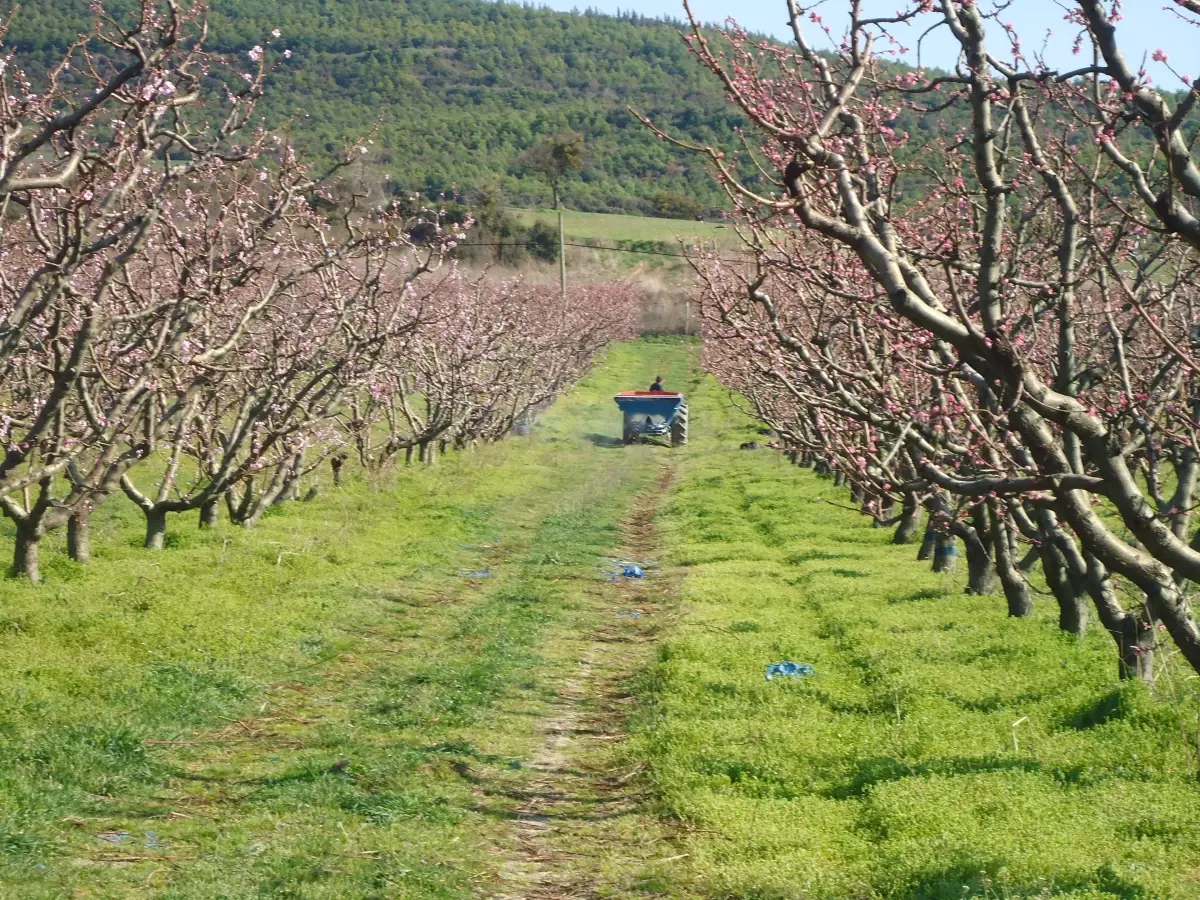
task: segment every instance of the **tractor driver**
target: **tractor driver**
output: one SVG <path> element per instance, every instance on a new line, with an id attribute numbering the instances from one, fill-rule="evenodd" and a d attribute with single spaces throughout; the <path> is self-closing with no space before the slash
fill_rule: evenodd
<path id="1" fill-rule="evenodd" d="M 649 389 L 650 392 L 665 392 L 665 388 L 663 384 L 663 379 L 661 375 L 655 377 L 656 379 Z"/>

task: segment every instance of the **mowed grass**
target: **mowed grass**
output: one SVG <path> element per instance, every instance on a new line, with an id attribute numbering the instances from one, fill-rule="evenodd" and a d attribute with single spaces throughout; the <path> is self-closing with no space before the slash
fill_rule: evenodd
<path id="1" fill-rule="evenodd" d="M 658 525 L 682 580 L 683 619 L 646 679 L 637 741 L 660 792 L 663 811 L 681 822 L 680 883 L 696 883 L 705 898 L 813 898 L 1189 898 L 1200 897 L 1200 784 L 1198 780 L 1196 680 L 1169 658 L 1153 694 L 1139 684 L 1118 684 L 1111 640 L 1095 625 L 1081 642 L 1056 632 L 1053 599 L 1042 594 L 1034 620 L 1008 619 L 1002 597 L 965 596 L 961 576 L 936 576 L 915 559 L 916 548 L 891 546 L 891 532 L 827 501 L 849 504 L 846 493 L 770 452 L 734 449 L 754 433 L 733 413 L 714 410 L 719 391 L 692 400 L 695 439 Z M 764 666 L 785 660 L 812 664 L 814 677 L 765 681 Z"/>
<path id="2" fill-rule="evenodd" d="M 555 647 L 583 627 L 581 594 L 604 582 L 597 563 L 621 544 L 619 522 L 639 492 L 655 481 L 664 450 L 648 447 L 608 449 L 601 438 L 621 433 L 611 393 L 690 371 L 684 345 L 665 342 L 614 347 L 606 363 L 544 416 L 533 436 L 450 456 L 434 469 L 413 468 L 375 478 L 356 472 L 343 491 L 326 484 L 318 500 L 275 509 L 253 532 L 227 526 L 201 533 L 192 516 L 173 520 L 165 553 L 142 550 L 142 521 L 125 498 L 115 497 L 93 517 L 96 562 L 84 569 L 64 559 L 60 534 L 46 539 L 43 586 L 0 581 L 0 897 L 335 898 L 465 898 L 475 896 L 498 868 L 489 850 L 514 801 L 494 797 L 485 804 L 463 772 L 473 764 L 520 771 L 538 740 L 535 725 L 553 688 Z M 0 528 L 0 552 L 11 553 L 11 528 Z"/>
<path id="3" fill-rule="evenodd" d="M 567 240 L 595 241 L 611 244 L 627 243 L 663 243 L 674 249 L 682 242 L 688 245 L 695 243 L 728 247 L 739 246 L 739 240 L 731 227 L 714 222 L 670 219 L 627 215 L 581 212 L 564 210 L 564 232 Z M 528 226 L 538 221 L 557 229 L 557 213 L 552 210 L 531 210 L 514 208 L 509 211 L 524 225 Z"/>

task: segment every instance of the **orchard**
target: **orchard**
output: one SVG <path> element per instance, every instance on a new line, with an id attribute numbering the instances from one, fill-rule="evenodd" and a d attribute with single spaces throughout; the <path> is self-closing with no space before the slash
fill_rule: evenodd
<path id="1" fill-rule="evenodd" d="M 284 134 L 264 129 L 255 113 L 266 81 L 292 54 L 271 49 L 278 29 L 238 60 L 206 52 L 207 4 L 143 0 L 132 24 L 121 24 L 98 9 L 94 33 L 83 35 L 37 87 L 11 51 L 3 60 L 0 294 L 0 443 L 0 507 L 17 528 L 12 573 L 38 582 L 40 541 L 49 529 L 67 527 L 69 554 L 80 563 L 89 560 L 89 515 L 100 503 L 124 493 L 146 516 L 146 548 L 162 550 L 171 516 L 197 510 L 202 527 L 214 524 L 223 506 L 235 522 L 252 526 L 272 505 L 299 497 L 301 481 L 351 447 L 367 467 L 377 468 L 414 449 L 429 463 L 441 448 L 492 441 L 573 384 L 608 341 L 630 335 L 637 312 L 634 293 L 622 284 L 578 285 L 562 297 L 522 280 L 466 275 L 451 257 L 472 222 L 450 225 L 443 211 L 414 201 L 372 205 L 339 179 L 339 173 L 370 149 L 367 140 L 351 147 L 335 170 L 316 174 L 303 163 Z"/>
<path id="2" fill-rule="evenodd" d="M 695 255 L 709 366 L 784 438 L 798 462 L 822 467 L 848 482 L 864 511 L 881 523 L 899 521 L 898 541 L 915 540 L 917 510 L 926 509 L 938 566 L 959 537 L 966 547 L 970 591 L 989 592 L 998 580 L 1012 616 L 1028 615 L 1032 600 L 1026 573 L 1039 560 L 1067 631 L 1082 632 L 1089 606 L 1116 643 L 1122 675 L 1153 680 L 1153 651 L 1166 632 L 1192 667 L 1200 671 L 1200 634 L 1188 596 L 1200 576 L 1200 537 L 1195 518 L 1200 457 L 1200 178 L 1195 147 L 1197 90 L 1160 50 L 1147 63 L 1176 86 L 1164 89 L 1121 52 L 1121 5 L 1085 0 L 1065 5 L 1079 63 L 1067 72 L 1049 67 L 1003 17 L 978 3 L 923 0 L 884 17 L 870 17 L 859 1 L 811 9 L 792 0 L 787 7 L 794 45 L 761 42 L 735 26 L 715 37 L 692 16 L 685 42 L 750 122 L 741 151 L 685 142 L 646 118 L 660 136 L 705 158 L 731 199 L 752 262 L 737 266 L 708 253 Z M 952 72 L 901 69 L 891 61 L 906 39 L 940 29 L 952 35 L 959 52 Z M 921 155 L 911 154 L 902 121 L 938 134 Z M 1176 0 L 1179 28 L 1197 26 L 1195 3 Z M 818 52 L 813 35 L 835 48 Z"/>

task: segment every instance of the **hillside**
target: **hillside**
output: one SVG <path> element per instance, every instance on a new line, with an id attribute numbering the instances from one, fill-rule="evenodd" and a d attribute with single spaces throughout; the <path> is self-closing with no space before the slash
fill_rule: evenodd
<path id="1" fill-rule="evenodd" d="M 537 8 L 472 0 L 215 0 L 209 46 L 221 52 L 243 53 L 280 28 L 276 49 L 290 48 L 294 56 L 276 73 L 263 108 L 273 124 L 296 118 L 295 134 L 313 157 L 327 156 L 380 123 L 373 163 L 398 186 L 431 194 L 500 184 L 511 202 L 523 206 L 548 205 L 548 191 L 540 181 L 512 164 L 518 153 L 542 137 L 570 129 L 586 135 L 588 163 L 566 191 L 571 207 L 589 211 L 652 212 L 655 197 L 664 191 L 712 206 L 723 199 L 704 170 L 656 140 L 625 110 L 629 104 L 641 109 L 699 141 L 727 134 L 739 119 L 710 77 L 688 58 L 675 25 L 632 15 L 618 18 L 593 13 L 565 14 Z M 20 7 L 6 43 L 47 63 L 89 23 L 88 0 L 43 0 Z"/>
<path id="2" fill-rule="evenodd" d="M 282 32 L 273 49 L 293 51 L 274 76 L 262 108 L 273 126 L 288 122 L 308 158 L 321 163 L 378 127 L 366 177 L 395 189 L 461 196 L 476 207 L 483 192 L 495 202 L 499 187 L 507 204 L 524 207 L 549 207 L 550 192 L 540 178 L 523 171 L 514 158 L 544 137 L 571 130 L 586 136 L 586 166 L 566 187 L 566 204 L 575 210 L 691 217 L 688 205 L 712 212 L 726 200 L 702 164 L 653 138 L 627 111 L 628 105 L 645 111 L 680 136 L 733 148 L 741 115 L 725 98 L 714 79 L 689 57 L 678 33 L 682 25 L 630 14 L 614 17 L 594 12 L 572 13 L 486 0 L 213 0 L 209 48 L 236 56 L 265 41 L 275 28 Z M 5 41 L 32 70 L 56 62 L 69 42 L 90 26 L 89 0 L 40 0 L 20 5 Z M 901 158 L 920 158 L 930 137 L 965 125 L 961 110 L 952 108 L 923 115 L 904 109 L 891 124 L 912 136 Z M 135 5 L 133 0 L 107 0 L 105 8 L 118 16 Z M 910 174 L 907 189 L 919 189 L 925 177 Z M 5 20 L 18 3 L 0 0 Z M 1080 131 L 1079 142 L 1087 153 L 1091 141 Z"/>

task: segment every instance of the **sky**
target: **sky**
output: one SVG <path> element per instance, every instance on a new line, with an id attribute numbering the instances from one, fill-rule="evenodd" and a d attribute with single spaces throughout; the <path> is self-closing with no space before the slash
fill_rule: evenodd
<path id="1" fill-rule="evenodd" d="M 1139 63 L 1145 53 L 1148 73 L 1155 83 L 1171 89 L 1182 88 L 1177 76 L 1200 77 L 1200 27 L 1186 24 L 1164 5 L 1176 9 L 1170 0 L 1123 0 L 1123 21 L 1118 24 L 1118 39 L 1129 62 Z M 1069 70 L 1087 62 L 1071 53 L 1071 46 L 1078 27 L 1063 21 L 1063 4 L 1055 0 L 1011 0 L 1002 18 L 1013 25 L 1022 39 L 1023 49 L 1027 55 L 1041 47 L 1050 31 L 1045 57 L 1049 65 L 1060 70 Z M 785 40 L 790 39 L 786 0 L 693 0 L 693 9 L 705 22 L 722 22 L 731 14 L 741 26 Z M 608 13 L 633 10 L 646 16 L 684 18 L 681 0 L 539 0 L 541 4 L 562 11 L 591 8 Z M 924 64 L 946 68 L 954 64 L 957 45 L 942 28 L 923 41 L 921 59 Z M 801 0 L 801 6 L 814 7 L 838 37 L 847 4 L 840 0 L 826 0 L 818 5 L 812 0 Z M 916 63 L 917 39 L 931 19 L 924 17 L 925 24 L 898 29 L 896 36 L 911 48 L 904 60 Z M 901 0 L 863 0 L 867 15 L 887 15 L 908 4 Z M 810 23 L 807 32 L 816 47 L 824 36 Z M 1149 58 L 1159 48 L 1169 56 L 1166 66 Z M 992 8 L 995 0 L 982 0 L 984 10 Z"/>

